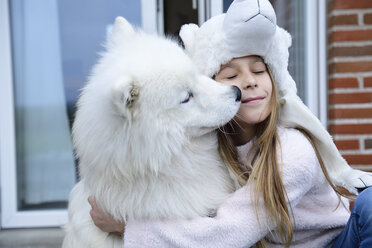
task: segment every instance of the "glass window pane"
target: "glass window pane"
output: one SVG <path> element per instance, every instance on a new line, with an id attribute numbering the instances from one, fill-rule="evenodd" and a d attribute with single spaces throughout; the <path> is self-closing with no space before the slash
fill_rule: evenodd
<path id="1" fill-rule="evenodd" d="M 106 0 L 83 1 L 65 0 L 11 0 L 10 5 L 15 104 L 16 142 L 18 210 L 62 208 L 66 207 L 69 192 L 76 181 L 76 170 L 70 134 L 75 110 L 75 104 L 79 94 L 79 90 L 85 83 L 91 67 L 96 61 L 104 43 L 108 31 L 116 16 L 120 15 L 125 17 L 136 26 L 140 26 L 141 14 L 140 1 Z"/>

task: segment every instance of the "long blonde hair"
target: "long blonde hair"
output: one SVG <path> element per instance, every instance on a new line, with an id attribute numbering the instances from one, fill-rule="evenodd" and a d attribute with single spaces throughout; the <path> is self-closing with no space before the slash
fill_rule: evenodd
<path id="1" fill-rule="evenodd" d="M 234 125 L 231 123 L 224 127 L 225 132 L 220 130 L 218 133 L 219 152 L 223 160 L 227 164 L 237 177 L 239 181 L 248 184 L 255 185 L 253 188 L 254 196 L 253 198 L 258 222 L 260 223 L 258 216 L 260 197 L 262 197 L 266 212 L 269 218 L 266 220 L 266 224 L 270 223 L 276 223 L 276 230 L 285 246 L 289 246 L 293 237 L 293 226 L 290 218 L 294 220 L 292 210 L 290 204 L 287 204 L 288 197 L 282 181 L 279 163 L 277 157 L 277 146 L 280 142 L 277 131 L 277 126 L 279 115 L 279 105 L 274 80 L 270 71 L 267 67 L 272 82 L 271 109 L 270 115 L 262 122 L 256 125 L 256 138 L 251 148 L 248 152 L 247 156 L 254 155 L 250 166 L 248 168 L 239 163 L 237 150 L 232 140 L 231 136 L 225 133 L 234 133 Z M 303 130 L 300 130 L 309 140 L 314 148 L 322 170 L 328 182 L 337 193 L 340 193 L 332 183 L 329 177 L 323 162 L 312 140 L 312 137 Z M 267 247 L 263 238 L 257 243 L 257 247 Z"/>

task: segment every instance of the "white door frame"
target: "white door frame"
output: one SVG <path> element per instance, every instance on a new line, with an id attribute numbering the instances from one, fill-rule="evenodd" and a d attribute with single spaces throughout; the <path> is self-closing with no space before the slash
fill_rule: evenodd
<path id="1" fill-rule="evenodd" d="M 310 109 L 320 120 L 324 127 L 326 127 L 328 115 L 327 94 L 328 90 L 327 85 L 327 35 L 326 36 L 327 28 L 326 11 L 327 13 L 326 1 L 320 0 L 315 0 L 313 1 L 305 1 L 305 14 L 306 18 L 305 22 L 306 28 L 306 42 L 305 47 L 306 59 L 305 63 L 307 67 L 306 70 L 305 83 L 307 105 Z"/>
<path id="2" fill-rule="evenodd" d="M 222 13 L 223 11 L 223 1 L 221 0 L 206 0 L 210 2 L 210 13 L 211 17 L 215 16 Z"/>
<path id="3" fill-rule="evenodd" d="M 0 172 L 1 194 L 1 228 L 7 228 L 30 227 L 38 227 L 59 226 L 67 222 L 67 210 L 24 211 L 19 211 L 17 207 L 17 186 L 16 163 L 15 138 L 14 108 L 13 89 L 12 64 L 9 10 L 8 0 L 0 0 L 0 55 L 0 83 L 0 114 L 1 118 L 0 127 Z"/>
<path id="4" fill-rule="evenodd" d="M 157 0 L 141 0 L 141 16 L 142 28 L 145 32 L 152 33 L 157 33 L 158 31 L 158 27 L 163 26 L 158 23 L 159 22 L 157 14 L 157 8 L 158 8 L 157 4 Z"/>

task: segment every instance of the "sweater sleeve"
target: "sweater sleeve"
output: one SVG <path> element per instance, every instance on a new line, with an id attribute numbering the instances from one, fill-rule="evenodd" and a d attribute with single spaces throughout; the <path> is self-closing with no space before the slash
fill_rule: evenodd
<path id="1" fill-rule="evenodd" d="M 190 220 L 139 221 L 132 220 L 128 220 L 124 237 L 124 247 L 239 247 L 249 247 L 254 245 L 258 241 L 267 235 L 275 226 L 266 226 L 266 216 L 262 202 L 260 203 L 258 215 L 261 222 L 258 222 L 254 204 L 251 200 L 251 188 L 249 184 L 238 190 L 221 205 L 215 218 L 201 217 Z M 319 174 L 320 167 L 314 151 L 311 145 L 305 137 L 300 133 L 296 131 L 291 131 L 281 136 L 281 151 L 278 156 L 280 158 L 281 154 L 285 155 L 281 161 L 279 161 L 282 166 L 282 179 L 287 192 L 289 202 L 293 208 L 311 188 L 314 184 Z"/>

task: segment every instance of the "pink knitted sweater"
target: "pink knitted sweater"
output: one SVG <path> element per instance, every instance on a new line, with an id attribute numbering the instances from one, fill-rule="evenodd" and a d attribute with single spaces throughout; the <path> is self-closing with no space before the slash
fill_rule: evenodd
<path id="1" fill-rule="evenodd" d="M 298 130 L 287 128 L 277 127 L 280 140 L 280 148 L 278 153 L 279 163 L 282 167 L 282 178 L 294 215 L 294 236 L 291 247 L 317 248 L 330 246 L 345 225 L 349 217 L 349 211 L 342 206 L 342 204 L 338 205 L 338 198 L 324 177 L 313 148 L 307 139 Z M 269 247 L 282 247 L 281 239 L 270 231 L 275 230 L 275 225 L 271 224 L 267 225 L 265 221 L 266 215 L 263 210 L 259 212 L 260 223 L 257 219 L 254 206 L 251 200 L 251 186 L 244 186 L 238 190 L 219 207 L 216 218 L 201 217 L 190 220 L 140 221 L 128 220 L 124 237 L 124 247 L 204 247 L 250 247 L 265 236 Z M 250 142 L 237 148 L 241 158 L 245 158 L 252 143 Z M 343 199 L 344 204 L 348 207 L 348 201 Z M 259 209 L 264 210 L 263 205 Z"/>

